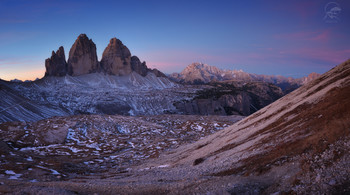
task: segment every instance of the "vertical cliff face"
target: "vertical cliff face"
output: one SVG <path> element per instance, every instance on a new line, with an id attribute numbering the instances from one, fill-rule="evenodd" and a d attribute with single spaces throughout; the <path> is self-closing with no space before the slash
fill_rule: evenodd
<path id="1" fill-rule="evenodd" d="M 99 71 L 99 64 L 97 58 L 96 50 L 96 46 L 92 40 L 88 38 L 85 34 L 81 34 L 77 39 L 70 50 L 69 54 L 68 65 L 68 74 L 74 76 L 76 76 L 95 72 Z"/>
<path id="2" fill-rule="evenodd" d="M 61 46 L 56 52 L 52 51 L 52 57 L 45 60 L 45 65 L 46 69 L 45 76 L 63 76 L 67 74 L 67 65 L 65 57 L 64 48 Z"/>
<path id="3" fill-rule="evenodd" d="M 143 76 L 146 76 L 149 69 L 147 68 L 146 63 L 147 62 L 142 62 L 141 64 L 141 62 L 137 56 L 132 56 L 131 59 L 131 66 L 132 70 Z"/>
<path id="4" fill-rule="evenodd" d="M 80 34 L 77 39 L 70 49 L 68 62 L 66 62 L 63 46 L 56 52 L 52 52 L 52 56 L 45 61 L 46 71 L 45 76 L 64 76 L 66 75 L 77 76 L 91 73 L 100 72 L 111 75 L 123 76 L 128 75 L 134 71 L 142 76 L 146 76 L 150 72 L 154 73 L 158 77 L 166 77 L 163 73 L 156 69 L 149 69 L 146 64 L 146 62 L 141 62 L 137 56 L 132 56 L 128 48 L 117 38 L 112 38 L 103 53 L 101 62 L 98 61 L 95 43 L 84 34 Z"/>
<path id="5" fill-rule="evenodd" d="M 131 63 L 131 54 L 129 50 L 119 39 L 113 38 L 112 38 L 103 53 L 101 61 L 101 66 L 102 70 L 108 74 L 117 75 L 119 76 L 126 75 L 130 74 L 132 72 Z"/>

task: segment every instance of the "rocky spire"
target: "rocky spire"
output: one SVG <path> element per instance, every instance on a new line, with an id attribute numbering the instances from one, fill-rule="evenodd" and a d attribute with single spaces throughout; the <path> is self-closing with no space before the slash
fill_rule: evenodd
<path id="1" fill-rule="evenodd" d="M 76 76 L 95 72 L 99 71 L 99 65 L 96 52 L 96 46 L 93 41 L 86 36 L 86 34 L 80 34 L 70 50 L 69 54 L 68 65 L 68 74 L 74 76 Z"/>
<path id="2" fill-rule="evenodd" d="M 104 72 L 108 74 L 119 75 L 127 75 L 131 73 L 132 72 L 131 61 L 131 54 L 129 50 L 119 39 L 113 38 L 112 38 L 103 53 L 101 61 L 101 67 Z"/>
<path id="3" fill-rule="evenodd" d="M 45 65 L 46 69 L 45 76 L 65 76 L 67 73 L 67 65 L 63 46 L 61 46 L 56 52 L 52 51 L 52 57 L 45 60 Z"/>
<path id="4" fill-rule="evenodd" d="M 167 77 L 163 73 L 156 69 L 149 69 L 146 64 L 146 62 L 141 62 L 137 56 L 132 56 L 128 48 L 117 38 L 112 38 L 103 53 L 101 62 L 98 62 L 96 50 L 96 44 L 84 34 L 80 34 L 75 42 L 70 49 L 68 62 L 66 63 L 64 51 L 62 45 L 56 53 L 53 50 L 51 58 L 50 58 L 45 61 L 46 71 L 45 76 L 63 76 L 67 75 L 76 76 L 97 72 L 101 72 L 107 74 L 121 76 L 130 74 L 134 71 L 142 76 L 146 76 L 148 72 L 152 72 L 158 77 Z"/>
<path id="5" fill-rule="evenodd" d="M 137 56 L 132 56 L 131 59 L 131 66 L 132 70 L 136 72 L 142 76 L 146 76 L 149 69 L 147 68 L 146 63 L 145 61 L 141 63 L 141 62 Z"/>

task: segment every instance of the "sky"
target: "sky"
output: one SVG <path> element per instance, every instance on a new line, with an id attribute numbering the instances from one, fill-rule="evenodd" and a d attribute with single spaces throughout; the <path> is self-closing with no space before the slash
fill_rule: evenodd
<path id="1" fill-rule="evenodd" d="M 151 68 L 156 68 L 166 73 L 180 72 L 188 65 L 194 62 L 200 62 L 230 70 L 242 70 L 249 73 L 290 76 L 296 78 L 306 76 L 312 72 L 323 73 L 340 63 L 350 58 L 350 1 L 346 0 L 282 0 L 257 0 L 253 1 L 215 0 L 131 0 L 125 1 L 85 0 L 0 0 L 0 78 L 6 80 L 18 79 L 23 80 L 30 80 L 43 77 L 45 72 L 45 60 L 51 56 L 51 52 L 63 45 L 67 60 L 70 48 L 80 33 L 84 33 L 93 40 L 97 48 L 98 60 L 101 59 L 103 51 L 111 38 L 115 37 L 119 39 L 128 47 L 132 54 L 137 56 Z"/>

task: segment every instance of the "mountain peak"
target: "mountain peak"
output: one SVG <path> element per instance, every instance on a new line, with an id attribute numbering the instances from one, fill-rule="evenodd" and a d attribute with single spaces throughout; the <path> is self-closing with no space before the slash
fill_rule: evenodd
<path id="1" fill-rule="evenodd" d="M 110 39 L 108 46 L 105 49 L 102 56 L 101 62 L 98 62 L 95 43 L 85 34 L 80 34 L 70 49 L 69 54 L 68 63 L 65 59 L 64 50 L 62 46 L 56 52 L 52 51 L 52 56 L 45 61 L 46 72 L 44 76 L 63 76 L 67 75 L 76 76 L 98 72 L 106 73 L 107 74 L 121 76 L 130 74 L 134 71 L 142 76 L 146 76 L 148 72 L 151 72 L 158 77 L 166 77 L 163 73 L 158 70 L 147 69 L 146 62 L 141 62 L 138 57 L 134 56 L 132 57 L 129 49 L 120 40 L 115 37 Z"/>
<path id="2" fill-rule="evenodd" d="M 302 84 L 303 84 L 303 85 L 308 83 L 316 79 L 320 76 L 320 74 L 313 72 L 311 73 L 307 76 L 304 77 L 300 79 Z"/>
<path id="3" fill-rule="evenodd" d="M 126 75 L 131 73 L 132 72 L 131 63 L 131 54 L 129 50 L 120 40 L 116 38 L 112 38 L 103 53 L 101 61 L 101 67 L 105 72 L 109 74 L 120 75 Z"/>
<path id="4" fill-rule="evenodd" d="M 79 35 L 78 38 L 88 38 L 86 34 L 83 33 Z"/>
<path id="5" fill-rule="evenodd" d="M 307 76 L 307 77 L 312 80 L 313 80 L 319 77 L 321 75 L 318 73 L 313 72 L 311 73 Z"/>
<path id="6" fill-rule="evenodd" d="M 195 62 L 193 63 L 192 63 L 185 68 L 187 68 L 191 69 L 192 68 L 201 69 L 211 67 L 210 65 L 202 63 L 203 62 Z"/>
<path id="7" fill-rule="evenodd" d="M 60 46 L 58 50 L 56 52 L 52 51 L 52 57 L 45 60 L 45 65 L 46 69 L 45 76 L 63 76 L 67 74 L 67 64 L 65 59 L 65 55 L 63 46 Z"/>
<path id="8" fill-rule="evenodd" d="M 121 44 L 122 45 L 123 44 L 121 40 L 120 40 L 115 37 L 114 37 L 110 39 L 110 44 Z"/>
<path id="9" fill-rule="evenodd" d="M 223 71 L 218 68 L 214 66 L 211 66 L 207 64 L 205 64 L 201 62 L 199 63 L 200 62 L 195 62 L 191 64 L 186 67 L 182 72 L 184 73 L 188 72 L 192 72 L 196 70 L 197 69 L 199 71 L 205 71 L 211 74 L 220 72 Z"/>
<path id="10" fill-rule="evenodd" d="M 80 34 L 73 45 L 72 46 L 69 53 L 68 66 L 68 74 L 74 76 L 75 76 L 92 73 L 93 72 L 97 72 L 99 69 L 99 64 L 97 59 L 96 46 L 94 42 L 85 35 L 87 34 Z"/>
<path id="11" fill-rule="evenodd" d="M 200 66 L 204 66 L 204 63 L 200 62 L 194 62 L 192 63 L 188 66 L 196 67 Z"/>

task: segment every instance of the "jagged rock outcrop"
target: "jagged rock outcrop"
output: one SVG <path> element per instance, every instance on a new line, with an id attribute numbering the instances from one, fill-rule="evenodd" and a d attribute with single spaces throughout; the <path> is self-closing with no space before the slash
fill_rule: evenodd
<path id="1" fill-rule="evenodd" d="M 253 105 L 253 100 L 248 93 L 242 92 L 236 95 L 226 94 L 217 99 L 212 97 L 205 99 L 195 99 L 190 101 L 180 102 L 174 103 L 177 109 L 184 114 L 195 115 L 240 115 L 247 116 L 256 111 Z M 262 107 L 257 107 L 260 108 Z"/>
<path id="2" fill-rule="evenodd" d="M 130 74 L 132 72 L 131 59 L 131 54 L 129 50 L 120 40 L 116 38 L 112 38 L 103 53 L 101 61 L 101 67 L 104 72 L 108 74 L 116 75 L 121 76 Z"/>
<path id="3" fill-rule="evenodd" d="M 99 70 L 99 65 L 97 57 L 96 48 L 96 46 L 92 40 L 88 38 L 85 34 L 81 34 L 77 39 L 70 50 L 69 54 L 68 65 L 68 74 L 74 76 L 76 76 L 100 71 Z"/>
<path id="4" fill-rule="evenodd" d="M 132 56 L 131 59 L 131 66 L 132 70 L 143 76 L 146 76 L 149 70 L 146 65 L 146 62 L 145 61 L 141 63 L 141 62 L 137 56 Z"/>
<path id="5" fill-rule="evenodd" d="M 65 76 L 67 73 L 67 63 L 65 57 L 64 49 L 62 45 L 56 52 L 52 51 L 52 57 L 45 60 L 45 65 L 46 69 L 45 76 Z"/>
<path id="6" fill-rule="evenodd" d="M 67 75 L 76 76 L 92 73 L 99 72 L 112 75 L 123 76 L 131 74 L 133 71 L 145 77 L 150 71 L 158 77 L 166 77 L 166 75 L 156 69 L 149 69 L 146 64 L 146 62 L 141 62 L 137 56 L 132 56 L 128 48 L 117 38 L 112 38 L 103 53 L 101 62 L 98 61 L 96 50 L 96 46 L 93 41 L 86 36 L 86 34 L 80 34 L 70 50 L 68 62 L 66 62 L 63 46 L 55 53 L 53 50 L 51 58 L 50 58 L 45 61 L 46 71 L 45 76 L 63 76 Z"/>
<path id="7" fill-rule="evenodd" d="M 209 99 L 196 99 L 192 101 L 184 102 L 178 102 L 174 104 L 177 109 L 184 114 L 189 115 L 195 114 L 198 115 L 227 115 L 224 109 L 220 103 L 220 102 L 211 98 Z"/>
<path id="8" fill-rule="evenodd" d="M 218 99 L 218 101 L 223 108 L 227 115 L 239 114 L 244 115 L 248 115 L 255 111 L 253 104 L 253 98 L 250 97 L 248 93 L 245 93 L 243 92 L 236 95 L 225 94 Z"/>
<path id="9" fill-rule="evenodd" d="M 282 97 L 283 95 L 282 89 L 270 83 L 258 82 L 253 82 L 241 84 L 233 84 L 221 82 L 216 83 L 212 84 L 212 88 L 205 89 L 197 92 L 197 96 L 191 100 L 181 101 L 177 102 L 174 104 L 177 109 L 184 114 L 214 115 L 242 115 L 247 116 L 251 114 Z"/>

